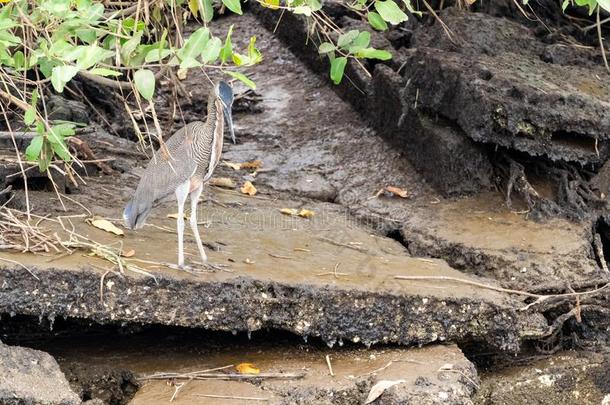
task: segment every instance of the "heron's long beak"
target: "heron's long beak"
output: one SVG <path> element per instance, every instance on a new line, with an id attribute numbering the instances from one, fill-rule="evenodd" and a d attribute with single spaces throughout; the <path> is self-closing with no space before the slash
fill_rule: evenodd
<path id="1" fill-rule="evenodd" d="M 233 124 L 231 107 L 226 105 L 225 106 L 223 102 L 224 116 L 226 121 L 231 135 L 232 140 L 235 145 L 236 142 Z"/>

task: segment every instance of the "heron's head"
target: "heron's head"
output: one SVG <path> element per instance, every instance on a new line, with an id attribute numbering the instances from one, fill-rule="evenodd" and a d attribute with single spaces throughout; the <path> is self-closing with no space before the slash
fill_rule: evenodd
<path id="1" fill-rule="evenodd" d="M 233 91 L 231 87 L 224 81 L 219 81 L 215 87 L 215 93 L 217 98 L 221 103 L 223 108 L 224 114 L 231 136 L 233 143 L 236 143 L 235 137 L 232 118 L 232 106 L 234 98 Z"/>

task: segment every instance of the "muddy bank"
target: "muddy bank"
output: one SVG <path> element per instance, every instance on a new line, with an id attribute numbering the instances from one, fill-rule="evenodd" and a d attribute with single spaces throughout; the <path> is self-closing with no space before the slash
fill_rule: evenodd
<path id="1" fill-rule="evenodd" d="M 402 32 L 374 33 L 372 43 L 393 50 L 394 59 L 384 64 L 368 64 L 369 76 L 353 62 L 347 68 L 348 79 L 338 87 L 338 93 L 356 107 L 371 124 L 392 143 L 401 148 L 421 174 L 445 196 L 470 194 L 489 189 L 497 184 L 509 192 L 514 191 L 515 200 L 523 200 L 533 216 L 564 216 L 581 219 L 604 205 L 608 184 L 598 185 L 589 184 L 593 174 L 600 169 L 607 156 L 606 135 L 609 90 L 603 65 L 594 64 L 596 49 L 571 48 L 558 42 L 559 35 L 545 37 L 529 24 L 489 15 L 450 8 L 439 14 L 452 36 L 448 35 L 437 22 L 412 18 Z M 278 24 L 277 14 L 265 9 L 254 9 L 262 22 L 277 32 L 304 61 L 326 76 L 327 64 L 311 45 L 306 45 L 306 28 L 300 16 L 288 16 Z M 343 11 L 336 16 L 342 28 L 363 28 L 365 25 Z M 434 162 L 442 162 L 430 170 Z M 456 168 L 462 177 L 457 179 Z"/>
<path id="2" fill-rule="evenodd" d="M 230 331 L 251 331 L 267 328 L 284 329 L 303 336 L 320 336 L 329 344 L 344 340 L 372 344 L 378 342 L 414 345 L 443 341 L 475 340 L 498 348 L 517 351 L 521 340 L 544 332 L 547 324 L 540 315 L 516 311 L 525 303 L 496 292 L 459 284 L 436 286 L 434 282 L 398 280 L 394 276 L 435 276 L 461 278 L 466 277 L 440 261 L 415 259 L 404 255 L 404 248 L 393 240 L 372 235 L 358 224 L 346 223 L 340 213 L 322 205 L 311 204 L 307 207 L 319 214 L 312 219 L 292 219 L 281 214 L 280 209 L 292 203 L 251 199 L 222 192 L 210 194 L 225 207 L 209 207 L 200 214 L 201 221 L 208 224 L 204 233 L 207 243 L 220 249 L 209 253 L 211 262 L 228 266 L 225 271 L 195 275 L 154 265 L 175 261 L 174 251 L 161 249 L 173 235 L 151 226 L 124 238 L 122 244 L 138 253 L 132 263 L 149 272 L 154 278 L 127 271 L 124 275 L 106 274 L 102 280 L 104 260 L 90 257 L 85 265 L 75 256 L 57 259 L 50 263 L 30 255 L 4 255 L 30 268 L 38 280 L 19 265 L 0 264 L 0 312 L 35 315 L 52 318 L 70 316 L 103 323 L 123 321 L 187 326 Z M 72 219 L 78 233 L 87 235 L 100 243 L 111 243 L 117 239 L 78 220 Z M 163 229 L 172 228 L 174 220 L 164 216 L 172 211 L 159 208 L 150 222 Z M 248 229 L 248 237 L 243 239 L 243 229 Z M 247 201 L 247 213 L 241 206 Z"/>
<path id="3" fill-rule="evenodd" d="M 563 352 L 548 356 L 532 356 L 529 360 L 523 359 L 522 364 L 509 367 L 497 372 L 490 371 L 482 374 L 481 388 L 475 397 L 474 402 L 481 405 L 502 404 L 545 403 L 567 403 L 598 404 L 607 402 L 610 394 L 610 388 L 607 375 L 608 359 L 608 353 L 600 353 L 576 351 L 572 352 Z"/>
<path id="4" fill-rule="evenodd" d="M 532 165 L 520 171 L 519 164 L 537 161 L 563 168 L 576 164 L 597 171 L 607 152 L 600 137 L 599 154 L 590 152 L 593 133 L 583 143 L 551 134 L 558 122 L 535 121 L 536 137 L 517 133 L 518 123 L 506 123 L 507 130 L 490 133 L 488 127 L 469 128 L 448 95 L 459 94 L 470 110 L 475 109 L 473 93 L 497 103 L 501 87 L 489 87 L 489 82 L 508 84 L 513 76 L 503 77 L 502 65 L 491 77 L 473 61 L 485 51 L 491 67 L 511 53 L 526 51 L 534 67 L 534 54 L 545 49 L 528 29 L 507 21 L 499 24 L 505 32 L 531 39 L 533 49 L 499 48 L 486 51 L 469 30 L 479 22 L 487 34 L 497 20 L 483 14 L 471 16 L 448 12 L 442 16 L 473 43 L 454 49 L 439 37 L 438 27 L 426 25 L 416 41 L 406 34 L 389 38 L 375 36 L 374 41 L 387 41 L 398 50 L 392 63 L 371 67 L 372 80 L 350 67 L 349 75 L 365 92 L 365 96 L 344 85 L 339 90 L 357 109 L 342 101 L 324 79 L 311 74 L 301 59 L 307 54 L 292 53 L 252 15 L 223 18 L 214 29 L 225 30 L 235 22 L 234 42 L 244 48 L 250 35 L 256 34 L 264 55 L 274 55 L 250 73 L 260 86 L 254 95 L 236 84 L 236 92 L 244 96 L 235 113 L 237 145 L 226 143 L 223 158 L 235 163 L 261 159 L 264 171 L 253 172 L 220 165 L 214 176 L 232 179 L 232 189 L 207 188 L 198 214 L 202 234 L 211 262 L 227 266 L 222 271 L 193 274 L 170 269 L 176 259 L 174 205 L 171 201 L 156 208 L 145 230 L 114 236 L 89 226 L 85 219 L 99 214 L 120 225 L 120 209 L 133 191 L 146 158 L 117 124 L 118 138 L 91 126 L 83 137 L 101 158 L 111 159 L 112 174 L 92 170 L 85 186 L 68 186 L 71 201 L 39 189 L 29 193 L 35 214 L 49 217 L 38 224 L 61 238 L 68 238 L 55 219 L 66 214 L 77 232 L 100 244 L 134 252 L 126 260 L 155 276 L 120 271 L 108 259 L 88 255 L 89 249 L 76 250 L 71 255 L 41 256 L 2 252 L 2 257 L 25 265 L 35 276 L 16 263 L 0 263 L 0 313 L 29 315 L 57 323 L 65 317 L 97 324 L 126 324 L 130 329 L 149 324 L 182 325 L 201 333 L 201 328 L 257 336 L 267 329 L 287 331 L 304 339 L 319 338 L 333 348 L 298 357 L 294 341 L 283 352 L 255 356 L 258 346 L 247 344 L 244 360 L 252 358 L 274 372 L 307 367 L 313 378 L 277 385 L 273 382 L 186 385 L 177 399 L 187 401 L 190 395 L 220 392 L 270 398 L 281 403 L 351 403 L 362 400 L 376 381 L 367 374 L 404 355 L 415 362 L 396 362 L 379 378 L 409 378 L 409 385 L 392 387 L 379 402 L 467 403 L 477 382 L 475 371 L 454 346 L 430 346 L 418 351 L 379 345 L 393 343 L 412 346 L 448 342 L 492 352 L 519 352 L 524 346 L 603 345 L 607 343 L 606 291 L 593 296 L 559 297 L 537 301 L 525 292 L 562 293 L 594 289 L 607 279 L 600 265 L 609 236 L 598 216 L 571 222 L 560 217 L 541 222 L 530 221 L 527 201 L 506 197 L 506 188 L 497 189 L 498 168 L 505 184 L 513 176 L 514 189 L 525 190 Z M 120 368 L 107 368 L 121 348 L 102 345 L 92 365 L 61 360 L 80 353 L 52 351 L 80 396 L 124 403 L 134 392 L 133 372 L 186 371 L 241 362 L 220 355 L 212 362 L 204 348 L 180 354 L 183 338 L 163 342 L 179 348 L 166 354 L 149 340 L 140 341 L 143 350 L 156 353 L 154 367 L 140 368 L 132 357 Z M 181 84 L 189 90 L 181 117 L 171 113 L 168 90 L 162 87 L 156 100 L 161 121 L 168 133 L 189 121 L 204 118 L 207 78 L 194 71 Z M 417 75 L 428 86 L 435 85 L 417 58 L 439 65 L 446 58 L 453 63 L 438 67 L 437 74 L 454 79 L 453 87 L 413 94 L 406 75 Z M 166 403 L 177 387 L 165 382 L 146 385 L 135 397 L 143 403 L 159 397 Z M 283 216 L 281 208 L 308 209 L 316 214 L 311 219 Z M 557 189 L 543 178 L 536 185 L 552 203 Z M 254 182 L 259 194 L 249 198 L 238 191 L 245 180 Z M 186 235 L 187 261 L 193 264 L 197 256 L 192 235 Z M 405 189 L 405 199 L 383 191 L 387 185 Z M 525 119 L 514 98 L 499 97 Z M 325 355 L 329 355 L 338 377 L 329 378 Z M 395 276 L 442 277 L 428 280 L 397 280 Z M 361 117 L 359 103 L 368 103 L 373 113 Z M 496 163 L 495 144 L 504 154 L 502 166 Z M 579 183 L 568 175 L 565 185 L 579 188 Z M 596 250 L 595 234 L 603 234 L 602 245 Z M 196 336 L 199 345 L 209 344 L 208 336 Z M 343 353 L 337 348 L 348 342 L 356 343 Z M 492 125 L 488 109 L 481 124 Z M 507 295 L 500 286 L 522 290 Z M 102 340 L 116 337 L 117 331 L 107 332 Z M 579 95 L 595 106 L 596 98 Z M 442 370 L 448 363 L 460 372 Z M 565 199 L 578 196 L 563 189 Z M 372 353 L 378 361 L 364 362 Z M 369 352 L 360 346 L 376 344 Z M 582 167 L 570 176 L 582 176 Z M 462 75 L 455 66 L 468 68 Z"/>
<path id="5" fill-rule="evenodd" d="M 247 337 L 242 333 L 236 335 L 173 327 L 95 326 L 87 327 L 81 322 L 58 320 L 50 331 L 48 321 L 21 333 L 17 332 L 27 319 L 4 319 L 2 332 L 6 333 L 8 327 L 17 341 L 50 352 L 57 360 L 76 391 L 81 390 L 82 382 L 96 370 L 130 370 L 138 379 L 140 389 L 134 397 L 130 389 L 133 379 L 127 384 L 118 379 L 111 380 L 104 374 L 96 386 L 106 387 L 105 392 L 93 390 L 80 395 L 82 399 L 95 398 L 111 404 L 165 404 L 172 398 L 175 403 L 244 403 L 244 398 L 256 398 L 271 404 L 363 404 L 375 383 L 386 380 L 400 382 L 384 391 L 375 404 L 438 403 L 463 404 L 471 400 L 479 383 L 475 368 L 455 345 L 440 345 L 417 349 L 411 349 L 383 346 L 368 350 L 350 343 L 331 349 L 318 339 L 310 339 L 308 343 L 293 335 L 262 331 Z M 155 380 L 145 378 L 161 372 L 183 374 L 212 368 L 219 378 L 188 381 L 180 378 Z M 242 363 L 251 363 L 260 373 L 245 380 L 235 379 L 235 366 Z M 81 367 L 85 358 L 90 370 Z M 108 396 L 109 392 L 122 395 Z M 268 377 L 277 375 L 285 378 Z"/>

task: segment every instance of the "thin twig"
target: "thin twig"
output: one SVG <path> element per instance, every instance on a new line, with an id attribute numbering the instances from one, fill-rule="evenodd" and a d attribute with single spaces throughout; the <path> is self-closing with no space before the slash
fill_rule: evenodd
<path id="1" fill-rule="evenodd" d="M 330 375 L 334 377 L 335 375 L 333 371 L 332 364 L 331 365 L 330 355 L 326 355 L 325 357 L 326 363 L 328 367 Z"/>
<path id="2" fill-rule="evenodd" d="M 271 398 L 260 397 L 256 397 L 234 396 L 222 395 L 206 394 L 193 394 L 193 396 L 200 397 L 212 398 L 223 399 L 231 399 L 249 401 L 269 401 L 270 399 Z"/>
<path id="3" fill-rule="evenodd" d="M 0 261 L 2 261 L 18 265 L 20 266 L 30 273 L 35 279 L 39 281 L 40 280 L 39 277 L 34 274 L 31 269 L 28 268 L 28 267 L 17 261 L 16 261 L 2 257 L 0 257 Z"/>
<path id="4" fill-rule="evenodd" d="M 596 18 L 598 38 L 602 55 L 602 56 L 606 70 L 610 72 L 610 67 L 607 60 L 605 47 L 603 41 L 602 33 L 601 29 L 600 12 L 600 7 L 598 4 L 597 9 Z"/>

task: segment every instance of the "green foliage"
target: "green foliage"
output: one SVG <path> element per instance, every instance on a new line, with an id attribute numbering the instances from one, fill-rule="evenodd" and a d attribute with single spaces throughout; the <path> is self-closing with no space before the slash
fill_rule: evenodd
<path id="1" fill-rule="evenodd" d="M 393 0 L 387 0 L 383 1 L 375 1 L 374 6 L 376 10 L 383 19 L 393 25 L 396 25 L 402 22 L 407 21 L 408 17 L 399 7 Z"/>
<path id="2" fill-rule="evenodd" d="M 137 89 L 140 95 L 146 100 L 151 101 L 153 97 L 155 88 L 155 77 L 153 72 L 148 69 L 140 69 L 134 73 L 134 81 Z"/>
<path id="3" fill-rule="evenodd" d="M 56 92 L 63 92 L 66 86 L 80 73 L 93 77 L 117 79 L 127 83 L 131 76 L 134 87 L 142 98 L 150 102 L 154 99 L 156 79 L 151 66 L 160 64 L 185 69 L 213 66 L 228 69 L 240 66 L 252 66 L 262 61 L 262 55 L 256 47 L 256 38 L 252 37 L 244 55 L 234 52 L 231 36 L 232 26 L 224 40 L 213 35 L 205 25 L 180 41 L 168 24 L 162 14 L 171 12 L 182 18 L 184 10 L 179 9 L 183 3 L 193 15 L 199 17 L 205 22 L 211 21 L 214 13 L 212 0 L 164 1 L 151 3 L 149 23 L 127 16 L 123 17 L 120 12 L 106 9 L 101 0 L 0 0 L 4 5 L 0 10 L 0 66 L 14 76 L 36 69 Z M 48 123 L 38 110 L 38 90 L 34 89 L 29 99 L 20 100 L 30 106 L 23 111 L 24 125 L 36 129 L 38 134 L 27 149 L 26 159 L 38 162 L 41 170 L 45 170 L 55 157 L 70 162 L 70 155 L 65 139 L 74 135 L 74 125 Z M 242 73 L 224 70 L 227 74 L 254 89 L 256 85 Z M 240 0 L 221 0 L 228 10 L 242 15 Z"/>
<path id="4" fill-rule="evenodd" d="M 338 57 L 331 60 L 330 77 L 334 84 L 338 84 L 341 82 L 344 74 L 345 67 L 347 63 L 347 57 Z"/>

